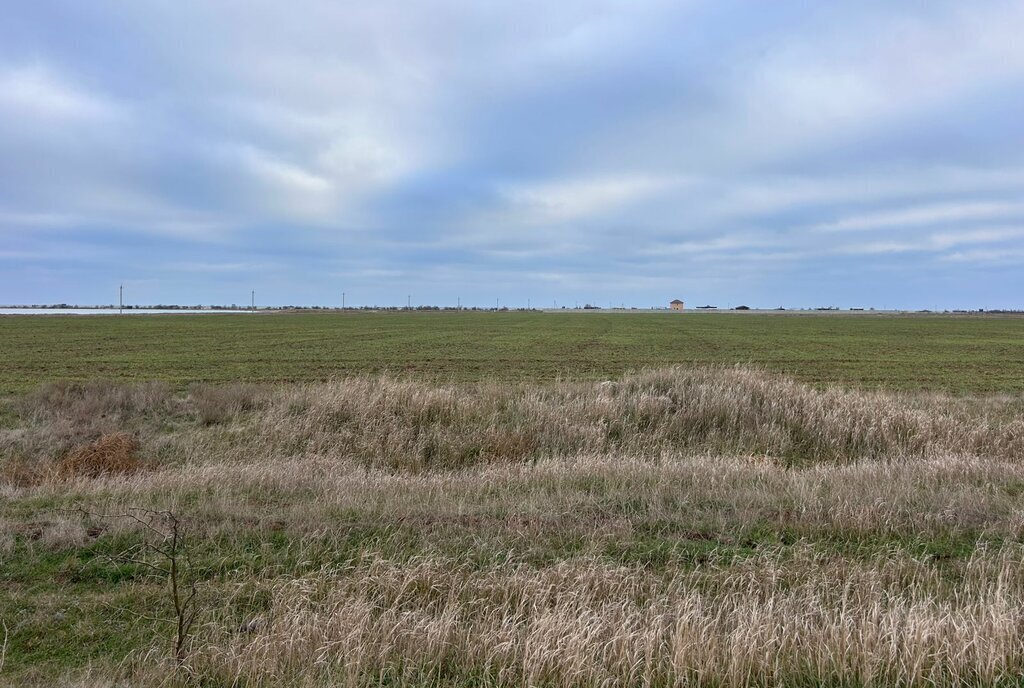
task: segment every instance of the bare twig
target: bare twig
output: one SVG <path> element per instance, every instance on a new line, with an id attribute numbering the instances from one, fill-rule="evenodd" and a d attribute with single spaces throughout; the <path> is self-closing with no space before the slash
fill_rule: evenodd
<path id="1" fill-rule="evenodd" d="M 130 507 L 125 512 L 116 514 L 95 513 L 79 507 L 72 510 L 61 510 L 92 519 L 127 519 L 142 527 L 153 539 L 128 548 L 114 555 L 106 554 L 106 559 L 116 566 L 135 565 L 148 569 L 158 576 L 166 579 L 170 598 L 174 611 L 174 618 L 161 620 L 133 612 L 140 618 L 170 622 L 175 625 L 174 654 L 176 661 L 180 663 L 186 659 L 188 639 L 192 628 L 200 610 L 197 602 L 198 588 L 191 559 L 189 555 L 184 526 L 180 518 L 170 510 L 154 510 L 138 507 Z M 154 555 L 159 561 L 155 564 L 151 559 Z"/>
<path id="2" fill-rule="evenodd" d="M 4 634 L 4 638 L 2 646 L 0 646 L 0 671 L 2 671 L 5 664 L 7 647 L 8 647 L 9 633 L 7 625 L 5 621 L 0 620 L 0 622 L 3 626 Z"/>

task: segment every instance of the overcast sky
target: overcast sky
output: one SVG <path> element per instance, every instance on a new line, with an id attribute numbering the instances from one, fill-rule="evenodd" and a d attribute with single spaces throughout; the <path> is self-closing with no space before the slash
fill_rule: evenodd
<path id="1" fill-rule="evenodd" d="M 541 305 L 592 302 L 647 306 L 683 297 L 689 304 L 943 308 L 1024 306 L 1024 1 L 735 2 L 728 0 L 522 1 L 139 1 L 8 2 L 0 22 L 0 303 L 112 303 L 123 281 L 128 303 L 243 303 L 255 288 L 259 304 L 338 304 L 344 291 L 350 304 L 439 303 Z"/>

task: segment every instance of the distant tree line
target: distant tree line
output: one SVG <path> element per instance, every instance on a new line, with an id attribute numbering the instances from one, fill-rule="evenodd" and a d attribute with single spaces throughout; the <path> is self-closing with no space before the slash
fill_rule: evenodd
<path id="1" fill-rule="evenodd" d="M 179 304 L 127 305 L 120 306 L 116 304 L 100 305 L 86 305 L 62 303 L 47 304 L 22 304 L 0 305 L 3 309 L 54 309 L 95 310 L 179 310 L 246 311 L 250 310 L 265 311 L 380 311 L 390 312 L 407 311 L 458 311 L 481 312 L 536 311 L 549 309 L 504 306 L 496 307 L 419 305 L 415 306 L 371 305 L 341 307 L 337 306 L 301 305 L 259 306 L 253 308 L 236 304 L 224 305 L 183 305 Z M 913 312 L 921 313 L 955 313 L 1024 314 L 1024 309 L 950 309 L 942 310 L 920 309 Z M 803 311 L 838 311 L 843 310 L 836 306 L 788 309 L 780 306 L 769 310 L 782 311 L 790 310 Z M 581 307 L 562 306 L 556 310 L 604 310 L 601 306 L 587 303 Z M 698 310 L 719 310 L 718 306 L 708 304 L 694 307 Z M 735 311 L 749 311 L 753 308 L 744 304 L 727 309 Z M 847 311 L 876 311 L 876 308 L 850 307 Z M 642 310 L 636 307 L 609 308 L 609 310 Z M 647 310 L 669 310 L 664 307 L 652 307 Z"/>

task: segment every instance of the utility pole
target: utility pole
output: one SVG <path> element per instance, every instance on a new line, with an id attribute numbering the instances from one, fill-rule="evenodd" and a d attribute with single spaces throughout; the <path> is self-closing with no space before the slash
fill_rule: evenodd
<path id="1" fill-rule="evenodd" d="M 457 297 L 457 310 L 460 310 L 461 312 L 461 297 Z"/>
<path id="2" fill-rule="evenodd" d="M 252 290 L 251 293 L 251 310 L 255 311 L 255 300 L 254 296 L 255 294 L 254 290 Z"/>
<path id="3" fill-rule="evenodd" d="M 119 314 L 123 314 L 123 284 L 121 284 L 119 288 Z"/>
<path id="4" fill-rule="evenodd" d="M 527 310 L 531 310 L 531 302 L 529 298 L 528 299 L 528 303 Z"/>
<path id="5" fill-rule="evenodd" d="M 345 292 L 342 292 L 342 310 L 346 309 L 345 308 L 345 299 L 346 295 Z"/>
<path id="6" fill-rule="evenodd" d="M 407 309 L 411 309 L 411 295 L 408 295 L 407 298 Z"/>
<path id="7" fill-rule="evenodd" d="M 499 306 L 499 298 L 496 298 L 496 303 L 495 310 L 498 310 Z"/>

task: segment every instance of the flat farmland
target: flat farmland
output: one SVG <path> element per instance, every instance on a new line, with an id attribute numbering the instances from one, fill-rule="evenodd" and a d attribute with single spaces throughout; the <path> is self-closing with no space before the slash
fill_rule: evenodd
<path id="1" fill-rule="evenodd" d="M 434 381 L 549 381 L 559 379 L 595 380 L 639 370 L 677 365 L 740 364 L 780 372 L 814 385 L 835 383 L 853 387 L 973 393 L 1024 391 L 1024 318 L 1014 316 L 913 314 L 667 314 L 474 312 L 239 314 L 235 315 L 95 316 L 12 316 L 0 318 L 0 394 L 20 393 L 48 381 L 114 380 L 119 381 L 162 380 L 182 389 L 195 382 L 310 382 L 384 372 Z"/>
<path id="2" fill-rule="evenodd" d="M 490 687 L 577 686 L 1019 686 L 1024 670 L 1024 350 L 1024 320 L 1019 317 L 862 314 L 424 313 L 419 312 L 132 316 L 10 316 L 0 320 L 0 686 L 211 686 Z"/>

